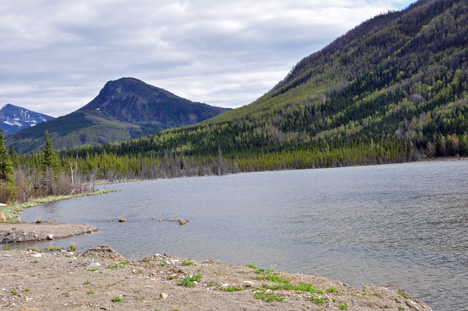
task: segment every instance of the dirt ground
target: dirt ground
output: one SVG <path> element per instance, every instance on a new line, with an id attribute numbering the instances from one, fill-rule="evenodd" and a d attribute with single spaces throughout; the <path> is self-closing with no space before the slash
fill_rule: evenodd
<path id="1" fill-rule="evenodd" d="M 82 224 L 77 224 L 61 223 L 54 221 L 43 221 L 45 222 L 29 223 L 24 222 L 22 223 L 0 223 L 0 243 L 17 243 L 59 239 L 94 232 L 99 230 L 95 227 L 86 223 Z"/>
<path id="2" fill-rule="evenodd" d="M 98 246 L 82 254 L 66 252 L 0 251 L 0 310 L 152 310 L 168 311 L 183 310 L 381 310 L 432 310 L 428 306 L 413 299 L 397 289 L 374 287 L 353 288 L 343 283 L 329 280 L 317 275 L 299 275 L 234 265 L 216 261 L 200 261 L 157 254 L 137 261 L 129 261 L 107 246 Z"/>

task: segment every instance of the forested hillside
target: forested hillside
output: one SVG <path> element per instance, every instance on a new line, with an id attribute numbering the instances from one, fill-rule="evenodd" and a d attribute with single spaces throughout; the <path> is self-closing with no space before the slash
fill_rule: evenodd
<path id="1" fill-rule="evenodd" d="M 226 171 L 242 171 L 339 166 L 398 162 L 445 156 L 468 156 L 468 84 L 468 2 L 461 0 L 420 0 L 403 11 L 384 14 L 365 22 L 320 51 L 301 60 L 289 74 L 271 90 L 252 104 L 228 112 L 196 125 L 166 131 L 128 142 L 87 147 L 65 151 L 61 155 L 63 163 L 76 160 L 83 171 L 96 171 L 106 175 L 109 171 L 137 175 L 157 175 L 163 171 L 171 175 L 183 174 L 197 167 L 206 167 L 214 173 Z"/>
<path id="2" fill-rule="evenodd" d="M 76 147 L 86 144 L 90 145 L 110 143 L 116 141 L 124 141 L 136 138 L 174 127 L 185 126 L 193 124 L 215 116 L 230 109 L 211 106 L 201 103 L 192 102 L 186 99 L 177 96 L 163 89 L 145 83 L 135 78 L 122 78 L 114 81 L 109 81 L 92 101 L 77 111 L 48 122 L 42 123 L 33 128 L 25 129 L 7 137 L 6 144 L 12 144 L 17 153 L 34 152 L 40 151 L 44 143 L 46 130 L 50 133 L 50 138 L 56 149 Z"/>

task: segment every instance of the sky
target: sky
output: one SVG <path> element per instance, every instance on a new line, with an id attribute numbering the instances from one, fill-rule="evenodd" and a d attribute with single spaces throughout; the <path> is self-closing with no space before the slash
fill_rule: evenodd
<path id="1" fill-rule="evenodd" d="M 96 97 L 106 82 L 124 77 L 134 77 L 190 100 L 216 106 L 235 108 L 249 104 L 272 88 L 303 58 L 321 49 L 365 20 L 390 10 L 403 9 L 416 0 L 254 0 L 221 1 L 217 0 L 77 0 L 73 1 L 43 0 L 13 1 L 0 0 L 0 103 L 0 107 L 8 103 L 56 117 L 70 113 L 82 107 Z"/>

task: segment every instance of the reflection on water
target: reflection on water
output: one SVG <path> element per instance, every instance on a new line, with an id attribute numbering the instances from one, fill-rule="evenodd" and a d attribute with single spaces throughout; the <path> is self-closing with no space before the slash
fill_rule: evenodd
<path id="1" fill-rule="evenodd" d="M 104 186 L 122 191 L 99 196 L 87 197 L 47 204 L 24 211 L 21 217 L 24 222 L 38 219 L 80 223 L 87 222 L 101 228 L 100 232 L 65 240 L 34 244 L 38 247 L 55 246 L 67 246 L 73 241 L 83 248 L 100 244 L 109 245 L 128 258 L 139 258 L 156 253 L 164 253 L 200 259 L 217 259 L 243 265 L 248 263 L 267 268 L 281 269 L 288 272 L 319 274 L 357 286 L 365 284 L 388 285 L 408 290 L 412 295 L 431 305 L 436 310 L 467 310 L 467 298 L 459 293 L 468 293 L 468 240 L 466 234 L 468 226 L 468 161 L 453 161 L 329 169 L 256 173 L 224 176 L 162 180 Z M 185 227 L 168 221 L 160 222 L 151 218 L 165 220 L 181 218 L 191 220 Z M 127 218 L 127 223 L 117 223 L 120 217 Z"/>

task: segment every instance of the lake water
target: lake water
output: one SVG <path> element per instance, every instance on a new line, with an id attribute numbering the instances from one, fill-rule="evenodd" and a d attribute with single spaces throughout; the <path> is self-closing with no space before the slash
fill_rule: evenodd
<path id="1" fill-rule="evenodd" d="M 24 211 L 21 216 L 22 221 L 49 220 L 78 223 L 86 222 L 101 228 L 98 233 L 33 245 L 42 248 L 48 246 L 68 246 L 74 241 L 82 251 L 90 246 L 106 244 L 128 258 L 135 259 L 158 253 L 201 259 L 216 259 L 242 265 L 249 264 L 295 273 L 318 274 L 356 286 L 371 284 L 405 289 L 413 296 L 431 305 L 434 310 L 468 310 L 468 160 L 450 161 L 326 169 L 253 173 L 214 177 L 199 177 L 139 182 L 102 186 L 109 189 L 122 189 L 119 192 L 52 203 Z M 179 218 L 191 220 L 185 227 L 169 220 Z M 126 224 L 117 222 L 120 217 L 127 218 Z M 151 218 L 167 220 L 162 223 Z"/>

